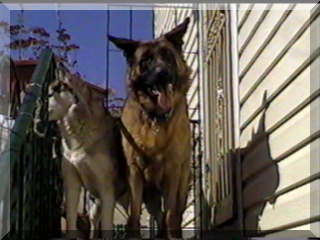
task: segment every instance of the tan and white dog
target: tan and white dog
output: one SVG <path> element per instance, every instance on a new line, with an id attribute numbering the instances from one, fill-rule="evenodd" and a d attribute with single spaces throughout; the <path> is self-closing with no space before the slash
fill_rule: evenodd
<path id="1" fill-rule="evenodd" d="M 126 191 L 126 186 L 124 172 L 125 161 L 122 154 L 120 133 L 117 128 L 115 120 L 105 109 L 103 105 L 103 94 L 99 93 L 94 89 L 90 87 L 81 79 L 70 74 L 62 80 L 58 80 L 49 85 L 49 98 L 48 102 L 49 120 L 56 120 L 59 128 L 62 139 L 62 149 L 63 153 L 62 168 L 62 173 L 64 184 L 66 210 L 67 232 L 67 237 L 73 237 L 77 236 L 77 226 L 76 228 L 77 214 L 81 187 L 86 188 L 98 201 L 98 207 L 97 214 L 100 216 L 92 216 L 95 220 L 93 228 L 97 230 L 98 223 L 101 219 L 101 227 L 104 237 L 110 238 L 112 234 L 114 209 L 116 200 L 123 196 Z M 121 204 L 126 208 L 128 203 Z"/>

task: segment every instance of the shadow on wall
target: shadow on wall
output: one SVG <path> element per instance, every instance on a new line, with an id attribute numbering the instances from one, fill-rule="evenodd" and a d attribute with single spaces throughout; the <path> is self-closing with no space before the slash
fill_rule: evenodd
<path id="1" fill-rule="evenodd" d="M 272 159 L 270 150 L 269 139 L 269 135 L 266 131 L 265 123 L 266 113 L 268 108 L 267 97 L 267 91 L 265 91 L 263 97 L 262 105 L 264 110 L 258 124 L 258 128 L 256 132 L 253 132 L 251 140 L 246 147 L 240 150 L 242 165 L 242 184 L 243 188 L 242 192 L 244 212 L 244 229 L 247 234 L 245 235 L 254 235 L 259 229 L 259 219 L 262 214 L 267 202 L 273 204 L 276 199 L 269 198 L 276 192 L 279 185 L 279 172 L 277 163 Z"/>
<path id="2" fill-rule="evenodd" d="M 233 166 L 233 172 L 232 176 L 234 180 L 234 203 L 233 201 L 234 210 L 233 217 L 220 225 L 216 225 L 214 220 L 210 222 L 210 219 L 214 219 L 214 216 L 211 216 L 211 208 L 212 208 L 206 199 L 202 199 L 202 208 L 203 222 L 206 228 L 211 230 L 209 235 L 217 237 L 225 237 L 225 234 L 235 235 L 239 235 L 241 230 L 243 230 L 245 236 L 255 236 L 259 229 L 259 220 L 268 201 L 272 204 L 275 199 L 270 198 L 276 191 L 279 185 L 279 172 L 277 163 L 272 159 L 270 150 L 269 139 L 269 135 L 266 131 L 265 123 L 266 113 L 268 108 L 267 99 L 267 92 L 264 92 L 262 104 L 264 110 L 259 121 L 257 130 L 252 132 L 251 140 L 248 143 L 246 147 L 233 151 L 240 154 L 241 161 L 242 189 L 241 189 L 243 205 L 243 229 L 239 229 L 239 222 L 240 220 L 237 213 L 237 204 L 236 173 L 237 168 Z M 234 164 L 236 161 L 236 154 L 230 155 Z M 228 211 L 225 207 L 220 211 Z"/>

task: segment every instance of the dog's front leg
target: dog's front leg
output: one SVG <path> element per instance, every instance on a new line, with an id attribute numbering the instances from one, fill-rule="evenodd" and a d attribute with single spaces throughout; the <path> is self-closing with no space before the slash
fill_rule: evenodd
<path id="1" fill-rule="evenodd" d="M 167 231 L 168 237 L 169 239 L 181 237 L 179 235 L 180 226 L 181 227 L 179 223 L 179 211 L 177 207 L 178 190 L 179 182 L 181 174 L 181 166 L 179 165 L 171 165 L 169 169 L 166 171 L 165 178 L 164 201 L 165 212 L 166 212 L 165 220 Z M 174 170 L 174 172 L 171 171 Z"/>
<path id="2" fill-rule="evenodd" d="M 78 235 L 76 223 L 77 221 L 77 213 L 80 196 L 81 188 L 81 182 L 75 168 L 74 167 L 68 160 L 64 159 L 62 162 L 62 166 L 63 182 L 66 200 L 66 222 L 67 238 L 76 238 Z"/>
<path id="3" fill-rule="evenodd" d="M 140 170 L 133 162 L 129 167 L 129 182 L 131 197 L 130 210 L 130 215 L 128 221 L 128 225 L 129 235 L 133 237 L 140 237 L 140 221 L 141 209 L 143 193 L 143 181 Z"/>
<path id="4" fill-rule="evenodd" d="M 103 239 L 112 239 L 113 229 L 113 221 L 115 202 L 115 196 L 113 187 L 110 185 L 105 188 L 108 190 L 103 193 L 101 198 L 102 202 L 101 213 L 101 223 L 102 235 Z"/>
<path id="5" fill-rule="evenodd" d="M 95 199 L 94 203 L 90 211 L 91 232 L 90 237 L 94 239 L 98 238 L 100 229 L 101 217 L 101 200 L 99 199 Z"/>
<path id="6" fill-rule="evenodd" d="M 182 237 L 182 231 L 181 227 L 183 215 L 184 212 L 187 204 L 187 200 L 189 191 L 190 177 L 191 171 L 190 166 L 190 162 L 188 157 L 185 158 L 187 159 L 183 164 L 181 170 L 181 174 L 180 181 L 178 189 L 178 193 L 177 206 L 179 213 L 178 223 L 180 227 L 179 230 L 178 235 Z M 186 155 L 189 156 L 191 155 Z"/>
<path id="7" fill-rule="evenodd" d="M 156 221 L 158 230 L 157 237 L 162 238 L 164 237 L 165 231 L 164 233 L 165 229 L 164 215 L 161 206 L 162 208 L 161 196 L 161 192 L 155 189 L 144 189 L 143 198 L 147 209 L 150 214 L 150 215 L 154 217 Z"/>

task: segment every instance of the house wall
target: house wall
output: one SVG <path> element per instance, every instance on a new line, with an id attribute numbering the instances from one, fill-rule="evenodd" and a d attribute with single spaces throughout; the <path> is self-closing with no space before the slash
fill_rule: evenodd
<path id="1" fill-rule="evenodd" d="M 319 5 L 311 4 L 237 4 L 237 41 L 230 44 L 238 47 L 237 61 L 233 63 L 233 68 L 238 70 L 238 75 L 232 78 L 234 86 L 238 86 L 233 95 L 238 97 L 238 128 L 233 130 L 239 133 L 237 148 L 241 161 L 240 169 L 241 185 L 235 183 L 235 190 L 241 188 L 241 195 L 234 194 L 238 211 L 236 215 L 243 212 L 243 227 L 247 234 L 257 234 L 257 228 L 262 236 L 274 237 L 283 236 L 307 237 L 320 234 L 320 180 L 319 175 L 320 131 L 319 111 L 320 103 L 319 74 L 320 64 L 319 51 L 320 39 L 319 35 L 320 29 Z M 208 84 L 209 79 L 204 56 L 207 42 L 204 35 L 207 30 L 203 21 L 204 11 L 200 11 L 200 28 L 192 27 L 196 15 L 190 8 L 179 9 L 177 4 L 174 8 L 155 9 L 155 35 L 157 36 L 171 29 L 188 15 L 192 17 L 190 27 L 185 37 L 185 58 L 194 71 L 194 82 L 188 94 L 190 118 L 200 117 L 203 137 L 203 158 L 202 171 L 205 176 L 205 161 L 214 161 L 211 150 L 215 143 L 210 136 L 210 131 L 214 131 L 214 126 L 211 120 L 215 118 L 215 114 L 206 103 L 214 101 L 212 93 L 215 89 L 207 89 L 207 85 L 213 88 L 214 84 Z M 203 189 L 208 199 L 214 195 L 215 186 L 210 182 Z M 231 220 L 225 224 L 233 227 L 242 225 Z M 208 4 L 202 8 L 207 10 L 215 8 Z M 200 58 L 187 52 L 198 52 Z M 186 214 L 192 216 L 192 210 L 191 206 Z M 214 222 L 214 211 L 209 221 Z M 189 5 L 181 4 L 181 8 Z M 242 206 L 240 213 L 238 206 Z"/>
<path id="2" fill-rule="evenodd" d="M 257 223 L 262 231 L 268 230 L 274 232 L 271 236 L 312 236 L 310 229 L 318 236 L 320 235 L 319 226 L 320 215 L 319 204 L 320 187 L 319 171 L 319 155 L 320 143 L 319 138 L 320 122 L 317 114 L 320 106 L 319 89 L 319 72 L 320 64 L 319 52 L 320 42 L 319 33 L 320 27 L 319 7 L 314 4 L 240 4 L 238 14 L 239 75 L 240 113 L 240 145 L 244 149 L 242 174 L 243 182 L 243 200 L 246 229 L 253 230 Z M 261 199 L 268 200 L 264 209 L 264 203 L 258 204 Z M 269 163 L 269 167 L 259 172 L 259 170 Z M 308 230 L 304 231 L 284 231 L 285 229 L 298 230 Z"/>

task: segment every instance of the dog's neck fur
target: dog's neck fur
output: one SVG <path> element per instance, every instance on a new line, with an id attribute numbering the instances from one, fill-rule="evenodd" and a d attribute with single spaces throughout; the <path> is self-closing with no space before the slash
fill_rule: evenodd
<path id="1" fill-rule="evenodd" d="M 172 138 L 175 132 L 179 128 L 179 124 L 183 121 L 188 121 L 187 108 L 187 101 L 185 95 L 181 100 L 175 107 L 174 111 L 171 117 L 167 121 L 158 123 L 149 118 L 145 111 L 140 104 L 136 101 L 134 97 L 129 97 L 126 104 L 128 108 L 135 109 L 135 111 L 131 111 L 128 117 L 125 111 L 124 115 L 124 123 L 127 128 L 134 138 L 136 142 L 146 153 L 148 156 L 148 149 L 157 152 L 161 152 Z M 136 127 L 136 124 L 139 124 L 139 127 Z"/>
<path id="2" fill-rule="evenodd" d="M 74 104 L 69 109 L 67 114 L 62 119 L 58 121 L 58 125 L 64 142 L 64 146 L 65 150 L 72 151 L 76 150 L 80 148 L 87 149 L 97 141 L 104 137 L 106 134 L 106 130 L 105 123 L 100 124 L 105 120 L 107 116 L 98 118 L 90 116 L 81 116 L 79 113 L 80 111 L 85 112 L 86 110 L 81 108 L 81 107 Z"/>
<path id="3" fill-rule="evenodd" d="M 72 126 L 72 125 L 68 119 L 67 115 L 66 117 L 65 117 L 61 120 L 58 121 L 58 126 L 60 130 L 62 136 L 63 146 L 64 150 L 70 152 L 68 151 L 73 151 L 82 147 L 85 145 L 84 141 L 85 139 L 83 135 L 84 135 L 84 131 L 83 130 L 85 125 L 80 125 L 79 123 L 78 127 Z"/>

